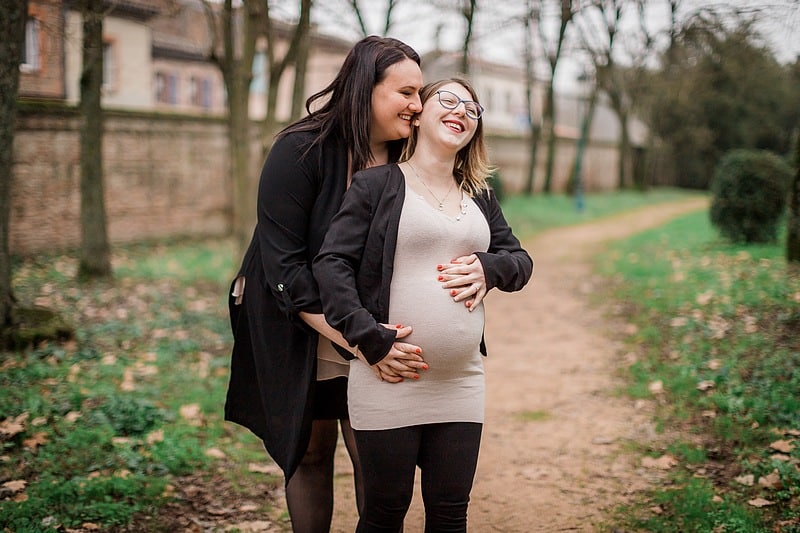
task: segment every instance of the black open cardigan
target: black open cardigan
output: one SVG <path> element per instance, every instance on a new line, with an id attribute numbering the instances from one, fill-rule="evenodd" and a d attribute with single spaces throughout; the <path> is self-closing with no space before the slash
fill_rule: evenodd
<path id="1" fill-rule="evenodd" d="M 347 183 L 348 157 L 341 141 L 335 138 L 308 149 L 317 133 L 288 133 L 274 143 L 264 164 L 259 182 L 257 225 L 237 277 L 245 277 L 244 294 L 239 305 L 233 296 L 229 296 L 229 310 L 234 342 L 224 418 L 246 427 L 263 440 L 266 450 L 284 472 L 287 483 L 307 449 L 311 430 L 314 383 L 316 376 L 318 334 L 297 316 L 300 311 L 322 313 L 318 288 L 311 271 L 311 263 L 322 243 L 331 220 L 339 208 Z"/>

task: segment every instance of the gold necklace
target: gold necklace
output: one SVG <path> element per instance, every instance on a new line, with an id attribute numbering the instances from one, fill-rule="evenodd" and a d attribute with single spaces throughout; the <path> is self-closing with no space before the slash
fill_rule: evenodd
<path id="1" fill-rule="evenodd" d="M 449 196 L 454 186 L 455 180 L 451 180 L 450 186 L 447 192 L 444 197 L 440 200 L 427 185 L 422 179 L 410 161 L 405 161 L 412 170 L 418 180 L 438 203 L 438 209 L 443 212 L 444 208 L 444 203 Z"/>

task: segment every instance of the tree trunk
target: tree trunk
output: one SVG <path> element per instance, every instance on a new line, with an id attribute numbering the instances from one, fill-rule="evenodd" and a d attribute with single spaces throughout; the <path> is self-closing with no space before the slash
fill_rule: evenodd
<path id="1" fill-rule="evenodd" d="M 786 254 L 788 262 L 793 263 L 800 264 L 800 137 L 796 142 L 796 150 L 795 159 L 796 171 L 790 188 L 789 209 L 787 224 L 787 243 Z"/>
<path id="2" fill-rule="evenodd" d="M 103 0 L 83 0 L 83 64 L 80 82 L 80 107 L 82 123 L 80 132 L 81 174 L 80 186 L 81 202 L 81 245 L 79 271 L 79 277 L 84 278 L 111 276 L 110 249 L 108 240 L 104 199 L 102 153 L 103 127 L 103 112 L 101 106 L 101 92 L 103 80 Z"/>
<path id="3" fill-rule="evenodd" d="M 581 126 L 576 148 L 576 154 L 572 169 L 572 173 L 568 189 L 572 191 L 575 198 L 576 208 L 581 212 L 583 208 L 583 193 L 585 188 L 582 176 L 583 161 L 591 130 L 591 126 L 595 111 L 598 93 L 597 86 L 592 88 L 588 101 L 583 103 L 586 107 L 581 118 Z"/>
<path id="4" fill-rule="evenodd" d="M 300 37 L 297 41 L 297 47 L 295 64 L 294 89 L 292 99 L 292 107 L 290 121 L 294 121 L 300 118 L 304 111 L 306 79 L 306 73 L 308 61 L 310 40 L 308 36 L 310 29 L 310 13 L 312 0 L 302 0 L 301 5 L 301 13 L 296 31 L 299 33 Z"/>
<path id="5" fill-rule="evenodd" d="M 9 228 L 11 185 L 13 174 L 13 145 L 17 107 L 17 99 L 19 84 L 19 68 L 25 37 L 25 28 L 28 4 L 27 0 L 3 2 L 0 8 L 0 33 L 4 36 L 0 43 L 0 329 L 4 330 L 13 323 L 15 303 L 13 293 L 11 273 L 11 262 L 9 244 Z"/>
<path id="6" fill-rule="evenodd" d="M 624 189 L 633 182 L 629 177 L 632 169 L 631 160 L 631 152 L 629 131 L 628 122 L 628 113 L 622 108 L 618 113 L 620 124 L 620 135 L 618 143 L 619 158 L 618 181 L 619 188 Z"/>
<path id="7" fill-rule="evenodd" d="M 552 76 L 547 89 L 545 109 L 545 118 L 547 141 L 547 154 L 544 183 L 542 191 L 546 194 L 550 194 L 552 189 L 552 181 L 555 159 L 555 147 L 556 141 L 555 122 L 556 118 L 555 115 L 554 82 Z M 553 69 L 553 77 L 555 74 L 555 69 Z"/>
<path id="8" fill-rule="evenodd" d="M 469 76 L 470 64 L 470 50 L 473 28 L 473 24 L 477 0 L 463 0 L 464 4 L 462 12 L 466 22 L 466 28 L 464 40 L 462 48 L 461 69 L 461 74 L 464 76 Z"/>

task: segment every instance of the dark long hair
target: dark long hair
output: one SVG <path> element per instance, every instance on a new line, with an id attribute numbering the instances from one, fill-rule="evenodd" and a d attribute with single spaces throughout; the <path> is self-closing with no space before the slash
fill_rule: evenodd
<path id="1" fill-rule="evenodd" d="M 279 135 L 300 131 L 320 131 L 309 148 L 328 139 L 332 135 L 340 137 L 351 152 L 352 161 L 351 168 L 353 172 L 365 168 L 373 155 L 370 146 L 370 129 L 372 113 L 371 99 L 373 87 L 383 80 L 389 67 L 409 58 L 420 65 L 420 58 L 414 49 L 397 39 L 377 36 L 368 36 L 355 44 L 345 59 L 335 79 L 325 88 L 309 97 L 306 102 L 307 116 L 286 127 Z M 405 139 L 389 142 L 389 161 L 397 161 Z M 311 106 L 327 97 L 322 106 L 314 111 Z"/>

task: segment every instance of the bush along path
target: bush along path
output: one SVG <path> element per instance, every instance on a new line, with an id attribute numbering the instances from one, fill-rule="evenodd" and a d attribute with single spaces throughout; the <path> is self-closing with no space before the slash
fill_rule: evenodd
<path id="1" fill-rule="evenodd" d="M 650 406 L 621 395 L 622 382 L 618 372 L 626 356 L 621 340 L 630 325 L 609 317 L 608 308 L 592 300 L 604 281 L 592 273 L 592 258 L 607 243 L 659 225 L 679 215 L 708 207 L 706 199 L 694 199 L 649 207 L 589 224 L 547 231 L 526 244 L 536 263 L 534 279 L 521 293 L 505 294 L 494 290 L 487 299 L 486 339 L 489 355 L 486 360 L 487 408 L 483 442 L 469 514 L 470 531 L 532 532 L 597 531 L 607 512 L 664 477 L 664 464 L 645 460 L 631 451 L 636 443 L 646 445 L 656 438 Z M 352 532 L 357 519 L 346 458 L 341 452 L 338 457 L 337 496 L 333 532 Z M 423 515 L 420 494 L 417 490 L 405 528 L 410 533 L 422 531 Z"/>

